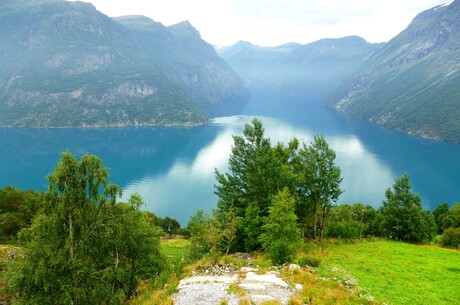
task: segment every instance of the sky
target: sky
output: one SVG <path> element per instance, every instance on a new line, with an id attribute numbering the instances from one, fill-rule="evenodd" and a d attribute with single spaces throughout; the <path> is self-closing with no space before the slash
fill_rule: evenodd
<path id="1" fill-rule="evenodd" d="M 148 17 L 167 26 L 187 20 L 200 32 L 202 38 L 209 43 L 218 46 L 224 46 L 231 45 L 241 40 L 248 41 L 259 46 L 275 46 L 290 42 L 295 42 L 304 44 L 324 38 L 337 38 L 356 34 L 373 43 L 388 41 L 406 28 L 414 17 L 420 12 L 452 1 L 446 0 L 115 0 L 83 0 L 92 3 L 100 11 L 108 16 L 143 15 Z"/>

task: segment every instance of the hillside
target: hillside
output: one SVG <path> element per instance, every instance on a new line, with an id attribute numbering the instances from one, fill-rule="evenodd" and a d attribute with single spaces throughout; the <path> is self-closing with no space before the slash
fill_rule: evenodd
<path id="1" fill-rule="evenodd" d="M 264 93 L 285 96 L 297 96 L 306 97 L 310 100 L 317 100 L 321 101 L 333 91 L 343 80 L 348 78 L 356 72 L 363 61 L 377 49 L 379 45 L 369 43 L 360 37 L 352 36 L 338 39 L 324 39 L 304 45 L 292 43 L 275 47 L 259 47 L 246 42 L 240 42 L 233 46 L 222 49 L 218 52 L 240 76 L 244 81 L 249 90 L 254 94 Z"/>
<path id="2" fill-rule="evenodd" d="M 9 0 L 0 2 L 0 59 L 2 63 L 0 70 L 0 126 L 43 127 L 65 127 L 114 126 L 156 124 L 164 125 L 177 124 L 200 124 L 207 121 L 207 109 L 212 106 L 248 99 L 248 93 L 239 78 L 217 54 L 211 46 L 201 39 L 200 34 L 187 22 L 168 27 L 142 16 L 126 17 L 112 19 L 96 10 L 90 3 L 49 0 L 18 1 Z"/>
<path id="3" fill-rule="evenodd" d="M 391 40 L 368 59 L 358 75 L 352 79 L 333 102 L 337 109 L 351 114 L 357 117 L 370 120 L 396 129 L 430 138 L 460 142 L 460 106 L 460 21 L 460 1 L 458 0 L 447 6 L 439 6 L 423 12 L 418 15 L 405 30 Z"/>

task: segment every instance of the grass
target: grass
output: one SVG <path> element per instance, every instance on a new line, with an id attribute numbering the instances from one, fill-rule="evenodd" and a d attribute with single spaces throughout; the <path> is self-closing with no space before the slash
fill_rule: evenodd
<path id="1" fill-rule="evenodd" d="M 354 285 L 358 285 L 373 297 L 386 303 L 393 304 L 460 304 L 460 251 L 448 250 L 433 246 L 424 246 L 388 241 L 379 241 L 345 245 L 330 245 L 325 247 L 323 264 L 318 270 L 321 275 L 328 278 L 335 278 L 344 285 L 348 282 Z"/>
<path id="2" fill-rule="evenodd" d="M 281 275 L 290 285 L 301 284 L 304 288 L 292 296 L 289 305 L 317 304 L 345 305 L 352 304 L 389 304 L 393 305 L 404 304 L 460 304 L 460 252 L 433 246 L 424 246 L 388 241 L 375 241 L 340 245 L 329 244 L 323 245 L 307 244 L 301 256 L 312 256 L 320 259 L 320 266 L 315 268 L 307 267 L 303 268 L 299 271 L 289 272 L 287 268 L 281 268 Z M 172 274 L 166 285 L 161 289 L 154 289 L 147 281 L 140 290 L 141 293 L 137 299 L 131 301 L 131 305 L 145 304 L 150 305 L 173 305 L 172 295 L 176 289 L 180 275 Z M 165 254 L 174 261 L 179 261 L 184 251 L 189 245 L 189 241 L 181 238 L 162 240 L 162 248 Z M 263 253 L 252 257 L 254 264 L 259 266 L 263 271 L 270 269 L 270 261 Z M 245 292 L 239 290 L 236 284 L 228 288 L 230 293 L 235 293 L 241 297 L 240 305 L 250 304 L 249 300 L 243 297 Z M 200 261 L 185 267 L 183 274 L 187 273 L 188 269 L 192 270 L 194 265 L 207 263 L 205 261 Z M 242 262 L 235 260 L 230 256 L 222 259 L 231 261 L 237 265 Z"/>
<path id="3" fill-rule="evenodd" d="M 161 246 L 163 254 L 164 254 L 174 262 L 180 261 L 182 259 L 185 249 L 190 245 L 190 241 L 182 237 L 175 237 L 177 238 L 173 238 L 169 239 L 165 238 L 161 240 Z"/>
<path id="4" fill-rule="evenodd" d="M 9 262 L 10 262 L 9 258 L 9 254 L 10 250 L 16 251 L 16 255 L 21 254 L 22 250 L 20 247 L 18 247 L 10 245 L 0 245 L 0 293 L 3 288 L 4 284 L 2 276 L 3 276 L 2 272 L 6 269 Z M 0 295 L 0 304 L 7 304 L 10 300 L 10 296 Z"/>
<path id="5" fill-rule="evenodd" d="M 282 277 L 289 283 L 294 284 L 294 283 L 302 285 L 303 289 L 292 296 L 288 304 L 293 305 L 313 304 L 318 305 L 373 305 L 382 304 L 381 302 L 372 298 L 364 291 L 358 287 L 351 289 L 331 278 L 326 278 L 319 275 L 312 269 L 303 269 L 300 271 L 290 273 L 285 271 L 282 272 Z"/>

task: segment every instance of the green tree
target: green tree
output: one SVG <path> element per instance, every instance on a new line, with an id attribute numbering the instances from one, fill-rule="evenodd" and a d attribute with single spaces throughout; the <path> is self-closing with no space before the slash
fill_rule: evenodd
<path id="1" fill-rule="evenodd" d="M 216 242 L 213 240 L 217 240 L 219 238 L 216 236 L 211 236 L 216 234 L 214 229 L 211 217 L 204 210 L 200 209 L 195 214 L 191 216 L 187 228 L 190 233 L 190 237 L 191 243 L 190 253 L 191 259 L 198 259 L 202 257 L 209 252 Z"/>
<path id="2" fill-rule="evenodd" d="M 31 225 L 33 219 L 43 206 L 44 194 L 40 191 L 36 192 L 28 190 L 24 191 L 6 185 L 3 189 L 0 189 L 0 241 L 6 241 L 10 242 L 16 239 L 18 232 L 22 229 Z"/>
<path id="3" fill-rule="evenodd" d="M 108 173 L 101 160 L 95 156 L 85 154 L 79 162 L 70 152 L 64 152 L 52 175 L 48 176 L 49 186 L 45 198 L 44 211 L 35 218 L 30 229 L 23 232 L 22 236 L 26 241 L 24 258 L 17 259 L 12 265 L 7 278 L 6 289 L 9 293 L 18 294 L 18 304 L 119 304 L 133 294 L 140 280 L 156 276 L 165 268 L 164 260 L 159 251 L 159 230 L 152 226 L 147 215 L 138 210 L 142 202 L 139 196 L 132 196 L 128 204 L 116 203 L 116 199 L 122 192 L 118 186 L 108 183 Z"/>
<path id="4" fill-rule="evenodd" d="M 260 236 L 260 240 L 263 247 L 269 254 L 274 264 L 280 264 L 290 260 L 295 253 L 296 246 L 300 238 L 300 232 L 297 223 L 297 217 L 295 213 L 295 202 L 294 198 L 290 193 L 287 187 L 272 197 L 273 204 L 269 207 L 269 214 L 265 223 L 262 227 L 263 232 Z"/>
<path id="5" fill-rule="evenodd" d="M 454 228 L 450 227 L 445 230 L 441 236 L 440 243 L 441 246 L 450 248 L 459 249 L 460 247 L 460 227 L 456 228 Z"/>
<path id="6" fill-rule="evenodd" d="M 299 169 L 303 179 L 300 189 L 301 197 L 301 209 L 313 211 L 313 238 L 317 239 L 318 217 L 321 212 L 321 221 L 319 225 L 320 231 L 320 241 L 322 240 L 325 223 L 329 210 L 333 203 L 337 201 L 339 197 L 343 192 L 340 187 L 340 183 L 342 182 L 341 171 L 339 167 L 335 165 L 336 154 L 329 146 L 323 136 L 315 136 L 312 144 L 308 146 L 304 144 L 302 149 L 298 152 L 301 160 Z"/>
<path id="7" fill-rule="evenodd" d="M 215 193 L 219 197 L 218 206 L 221 211 L 226 211 L 233 207 L 237 216 L 243 219 L 237 235 L 239 249 L 243 249 L 243 244 L 248 251 L 260 248 L 258 229 L 263 222 L 263 218 L 268 215 L 271 195 L 275 194 L 287 184 L 283 174 L 286 169 L 278 156 L 276 151 L 271 145 L 270 139 L 264 137 L 264 130 L 261 120 L 253 119 L 251 124 L 246 124 L 242 136 L 233 136 L 234 142 L 229 160 L 229 173 L 222 174 L 216 169 L 216 178 Z"/>
<path id="8" fill-rule="evenodd" d="M 460 203 L 454 203 L 452 207 L 443 215 L 439 218 L 440 225 L 442 230 L 443 231 L 449 228 L 459 228 L 460 226 Z"/>
<path id="9" fill-rule="evenodd" d="M 163 218 L 159 217 L 156 217 L 156 219 L 155 224 L 163 229 L 164 232 L 169 235 L 169 239 L 173 237 L 171 236 L 177 234 L 180 229 L 180 223 L 175 219 L 168 217 Z"/>
<path id="10" fill-rule="evenodd" d="M 436 226 L 433 216 L 428 212 L 422 212 L 421 199 L 420 195 L 411 192 L 411 185 L 409 181 L 409 176 L 406 174 L 401 177 L 396 179 L 392 191 L 389 187 L 385 194 L 386 199 L 383 202 L 380 212 L 382 215 L 382 221 L 381 225 L 382 233 L 385 237 L 403 241 L 414 242 L 431 241 L 436 231 Z"/>
<path id="11" fill-rule="evenodd" d="M 449 209 L 448 203 L 447 202 L 443 202 L 445 203 L 440 204 L 434 209 L 432 213 L 434 217 L 437 227 L 437 233 L 440 234 L 442 233 L 443 229 L 442 223 L 441 221 L 445 214 L 448 213 Z"/>
<path id="12" fill-rule="evenodd" d="M 225 251 L 226 256 L 229 252 L 233 242 L 235 240 L 237 231 L 242 219 L 243 218 L 236 214 L 235 209 L 232 207 L 226 211 L 215 210 L 213 214 L 214 216 L 214 220 L 219 229 L 221 242 Z"/>

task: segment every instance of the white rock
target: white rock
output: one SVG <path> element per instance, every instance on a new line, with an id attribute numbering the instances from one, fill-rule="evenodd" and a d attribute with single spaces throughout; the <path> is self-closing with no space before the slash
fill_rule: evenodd
<path id="1" fill-rule="evenodd" d="M 301 267 L 299 265 L 295 264 L 290 264 L 288 267 L 288 269 L 290 272 L 299 271 L 301 270 Z"/>

